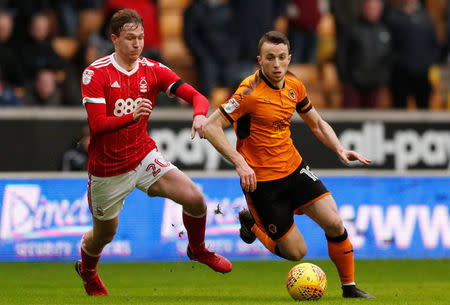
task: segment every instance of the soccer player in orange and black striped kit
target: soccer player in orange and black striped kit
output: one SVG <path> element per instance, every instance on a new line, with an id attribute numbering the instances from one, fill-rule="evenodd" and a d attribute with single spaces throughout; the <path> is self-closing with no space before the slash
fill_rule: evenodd
<path id="1" fill-rule="evenodd" d="M 289 53 L 289 42 L 284 34 L 271 30 L 260 39 L 258 61 L 261 68 L 242 82 L 233 96 L 209 117 L 203 129 L 207 139 L 220 153 L 234 164 L 241 179 L 241 184 L 249 208 L 239 212 L 239 219 L 241 223 L 240 236 L 246 243 L 251 243 L 257 238 L 273 253 L 288 260 L 299 261 L 305 256 L 307 247 L 302 235 L 294 222 L 293 214 L 305 214 L 315 221 L 325 231 L 329 255 L 336 266 L 342 283 L 343 297 L 370 298 L 374 297 L 356 287 L 354 277 L 354 261 L 352 245 L 339 215 L 335 201 L 328 190 L 310 169 L 293 144 L 290 132 L 291 115 L 296 111 L 307 124 L 319 140 L 335 152 L 346 163 L 357 160 L 364 164 L 372 162 L 356 152 L 347 150 L 342 145 L 330 125 L 323 120 L 308 99 L 305 88 L 301 81 L 288 72 L 288 67 L 291 57 Z M 222 130 L 233 122 L 237 137 L 236 149 L 231 146 Z"/>

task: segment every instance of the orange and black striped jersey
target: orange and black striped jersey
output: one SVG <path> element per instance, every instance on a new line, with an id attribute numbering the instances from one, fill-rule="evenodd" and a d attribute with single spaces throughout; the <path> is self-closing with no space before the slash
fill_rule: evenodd
<path id="1" fill-rule="evenodd" d="M 291 119 L 294 112 L 305 113 L 311 110 L 312 106 L 306 95 L 306 90 L 301 81 L 289 73 L 286 74 L 283 89 L 278 89 L 272 85 L 259 70 L 244 80 L 230 99 L 220 106 L 219 110 L 223 117 L 233 123 L 237 138 L 236 148 L 256 174 L 257 181 L 269 181 L 286 177 L 298 168 L 303 159 L 293 144 L 290 131 Z"/>

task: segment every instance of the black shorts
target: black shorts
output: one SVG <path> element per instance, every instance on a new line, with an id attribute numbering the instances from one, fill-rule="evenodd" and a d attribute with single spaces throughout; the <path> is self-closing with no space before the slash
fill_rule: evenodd
<path id="1" fill-rule="evenodd" d="M 271 239 L 276 241 L 281 239 L 290 231 L 294 224 L 294 214 L 302 214 L 301 209 L 330 193 L 319 179 L 312 172 L 303 160 L 298 169 L 286 177 L 277 180 L 258 182 L 256 190 L 248 193 L 244 192 L 250 211 L 259 227 L 265 231 Z"/>

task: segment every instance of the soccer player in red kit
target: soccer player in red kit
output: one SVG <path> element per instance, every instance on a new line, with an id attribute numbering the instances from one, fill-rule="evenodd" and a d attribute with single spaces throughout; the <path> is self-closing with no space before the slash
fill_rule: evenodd
<path id="1" fill-rule="evenodd" d="M 81 247 L 81 260 L 76 262 L 75 267 L 83 282 L 87 295 L 108 295 L 107 290 L 97 274 L 97 266 L 102 250 L 114 237 L 118 224 L 118 216 L 126 196 L 135 188 L 145 191 L 150 197 L 157 196 L 168 198 L 183 206 L 183 220 L 189 239 L 187 250 L 188 257 L 205 264 L 218 272 L 226 273 L 232 271 L 232 264 L 225 258 L 206 249 L 204 244 L 206 216 L 206 205 L 202 193 L 186 175 L 169 162 L 165 161 L 147 132 L 147 121 L 155 104 L 157 94 L 162 91 L 171 96 L 177 96 L 193 105 L 194 115 L 191 137 L 198 131 L 200 137 L 204 136 L 202 131 L 209 105 L 208 100 L 191 86 L 182 82 L 176 74 L 164 65 L 140 56 L 144 42 L 144 31 L 142 19 L 134 10 L 124 9 L 114 14 L 110 22 L 112 40 L 115 46 L 115 53 L 97 60 L 84 70 L 82 77 L 82 98 L 87 112 L 90 129 L 88 198 L 93 220 L 93 228 L 83 236 Z"/>

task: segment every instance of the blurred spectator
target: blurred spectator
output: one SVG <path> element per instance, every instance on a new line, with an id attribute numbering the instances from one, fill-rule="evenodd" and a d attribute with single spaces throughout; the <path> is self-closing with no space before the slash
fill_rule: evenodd
<path id="1" fill-rule="evenodd" d="M 439 54 L 439 47 L 434 25 L 427 11 L 423 9 L 418 0 L 399 0 L 398 5 L 387 13 L 386 21 L 389 29 L 392 35 L 394 52 L 394 60 L 390 88 L 392 94 L 393 106 L 400 109 L 406 109 L 407 105 L 407 98 L 411 96 L 415 97 L 417 108 L 425 110 L 428 106 L 429 100 L 432 88 L 428 76 L 429 67 L 438 60 Z"/>
<path id="2" fill-rule="evenodd" d="M 26 104 L 29 105 L 52 106 L 56 106 L 61 104 L 61 95 L 56 83 L 55 74 L 53 71 L 43 69 L 38 72 L 35 81 L 29 94 L 26 98 Z"/>
<path id="3" fill-rule="evenodd" d="M 336 35 L 336 52 L 335 56 L 336 60 L 336 65 L 340 81 L 345 81 L 345 67 L 340 66 L 340 63 L 345 62 L 339 57 L 344 57 L 346 48 L 345 45 L 345 37 L 347 36 L 349 25 L 354 24 L 357 20 L 359 16 L 358 5 L 358 0 L 330 0 L 330 10 L 334 18 L 335 23 Z"/>
<path id="4" fill-rule="evenodd" d="M 88 157 L 88 148 L 90 137 L 89 126 L 84 126 L 81 131 L 81 135 L 76 139 L 73 142 L 70 148 L 63 153 L 61 164 L 61 171 L 87 171 Z"/>
<path id="5" fill-rule="evenodd" d="M 114 52 L 114 44 L 110 38 L 110 34 L 109 23 L 111 18 L 115 11 L 110 12 L 106 13 L 103 22 L 102 26 L 96 31 L 91 34 L 88 39 L 88 44 L 93 45 L 98 49 L 99 53 L 99 57 L 106 56 Z"/>
<path id="6" fill-rule="evenodd" d="M 227 0 L 194 0 L 184 13 L 184 39 L 186 44 L 194 58 L 198 69 L 199 87 L 202 94 L 209 97 L 213 88 L 219 84 L 226 87 L 230 87 L 234 84 L 232 80 L 233 74 L 232 67 L 236 59 L 237 50 L 233 42 L 233 24 L 235 21 L 232 15 L 232 10 Z"/>
<path id="7" fill-rule="evenodd" d="M 233 39 L 233 46 L 238 49 L 238 57 L 239 61 L 237 65 L 238 69 L 236 86 L 246 77 L 254 72 L 256 63 L 256 58 L 258 54 L 258 43 L 263 34 L 274 29 L 275 22 L 278 17 L 286 15 L 288 0 L 230 0 L 234 14 L 234 21 L 235 39 Z"/>
<path id="8" fill-rule="evenodd" d="M 66 36 L 75 37 L 78 31 L 79 23 L 79 15 L 80 11 L 90 9 L 94 9 L 100 7 L 102 0 L 54 0 L 54 4 L 57 10 L 58 14 L 58 20 L 60 25 L 59 30 L 59 35 Z"/>
<path id="9" fill-rule="evenodd" d="M 10 42 L 12 32 L 14 27 L 13 16 L 9 11 L 5 11 L 1 10 L 0 13 L 0 41 L 2 44 L 6 44 Z"/>
<path id="10" fill-rule="evenodd" d="M 292 63 L 316 63 L 318 42 L 318 36 L 317 29 L 321 16 L 319 5 L 319 0 L 292 0 L 288 6 L 287 14 L 289 19 L 288 36 L 291 45 Z"/>
<path id="11" fill-rule="evenodd" d="M 82 106 L 81 91 L 81 82 L 80 82 L 84 69 L 97 59 L 100 57 L 100 51 L 95 44 L 88 44 L 87 46 L 83 46 L 79 48 L 77 52 L 65 70 L 65 76 L 63 84 L 63 96 L 62 100 L 63 104 L 71 106 Z"/>
<path id="12" fill-rule="evenodd" d="M 145 34 L 144 43 L 144 48 L 142 54 L 142 56 L 161 62 L 163 61 L 160 49 L 161 49 L 161 41 L 159 23 L 158 13 L 156 4 L 154 0 L 107 0 L 104 8 L 105 10 L 105 16 L 111 16 L 115 11 L 126 8 L 135 10 L 139 14 L 142 16 Z"/>
<path id="13" fill-rule="evenodd" d="M 20 104 L 20 99 L 17 95 L 22 97 L 24 90 L 24 83 L 25 81 L 21 63 L 17 54 L 17 50 L 15 50 L 11 43 L 11 36 L 13 29 L 13 17 L 11 13 L 4 11 L 0 11 L 0 59 L 1 89 L 1 99 L 0 104 L 5 105 L 5 104 L 14 105 Z"/>
<path id="14" fill-rule="evenodd" d="M 25 77 L 28 82 L 32 82 L 40 69 L 61 70 L 64 66 L 64 61 L 55 51 L 52 46 L 49 28 L 49 20 L 46 14 L 40 13 L 36 13 L 31 20 L 29 31 L 29 38 L 17 45 L 18 49 L 20 50 L 25 70 Z"/>
<path id="15" fill-rule="evenodd" d="M 12 88 L 5 86 L 2 79 L 1 70 L 0 72 L 0 106 L 18 106 L 22 104 L 22 99 L 17 96 Z"/>
<path id="16" fill-rule="evenodd" d="M 383 11 L 383 4 L 382 0 L 361 0 L 361 5 L 360 18 L 354 23 L 348 26 L 348 30 L 342 56 L 340 58 L 339 66 L 343 67 L 344 78 L 343 85 L 343 108 L 375 108 L 378 104 L 378 100 L 382 89 L 387 87 L 391 71 L 392 51 L 392 43 L 391 36 L 386 26 L 381 22 L 381 18 Z"/>
<path id="17" fill-rule="evenodd" d="M 15 41 L 19 42 L 19 43 L 27 39 L 28 39 L 28 31 L 33 14 L 34 15 L 38 12 L 47 12 L 51 8 L 51 4 L 52 0 L 0 0 L 0 8 L 8 10 L 14 14 L 14 24 L 15 24 L 13 37 Z"/>

